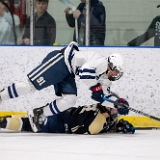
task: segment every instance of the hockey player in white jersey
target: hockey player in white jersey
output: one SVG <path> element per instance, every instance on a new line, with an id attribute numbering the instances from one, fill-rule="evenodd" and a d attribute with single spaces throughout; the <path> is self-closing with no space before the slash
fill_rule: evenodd
<path id="1" fill-rule="evenodd" d="M 37 90 L 41 90 L 53 84 L 55 91 L 56 95 L 60 97 L 49 104 L 49 107 L 44 107 L 43 110 L 44 115 L 48 116 L 56 114 L 61 112 L 75 105 L 76 102 L 77 90 L 75 79 L 75 75 L 79 76 L 80 80 L 84 81 L 88 86 L 92 93 L 91 98 L 99 103 L 103 104 L 103 97 L 105 93 L 106 88 L 110 86 L 112 81 L 118 80 L 123 75 L 124 69 L 124 61 L 120 54 L 116 53 L 111 54 L 108 58 L 102 56 L 98 53 L 92 52 L 79 51 L 77 43 L 71 42 L 67 47 L 60 50 L 56 50 L 51 52 L 42 60 L 41 64 L 34 69 L 28 74 L 28 78 L 26 82 L 20 82 L 14 83 L 6 88 L 3 89 L 0 93 L 0 100 L 1 102 L 8 99 L 16 98 L 23 95 L 33 92 Z"/>

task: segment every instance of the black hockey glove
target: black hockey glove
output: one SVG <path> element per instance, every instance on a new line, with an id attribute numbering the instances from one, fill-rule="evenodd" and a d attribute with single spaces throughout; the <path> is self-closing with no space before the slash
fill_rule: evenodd
<path id="1" fill-rule="evenodd" d="M 117 123 L 116 128 L 116 132 L 122 132 L 126 134 L 129 133 L 130 134 L 134 134 L 135 133 L 135 129 L 133 125 L 127 121 L 123 119 L 122 119 Z"/>
<path id="2" fill-rule="evenodd" d="M 104 94 L 102 89 L 102 85 L 99 83 L 97 83 L 97 85 L 91 87 L 90 89 L 92 92 L 91 98 L 94 100 L 100 102 L 98 103 L 102 103 L 105 101 L 103 100 Z"/>
<path id="3" fill-rule="evenodd" d="M 101 105 L 102 104 L 97 104 L 97 108 L 99 109 L 101 113 L 106 113 L 107 112 L 110 116 L 110 113 L 105 106 Z"/>

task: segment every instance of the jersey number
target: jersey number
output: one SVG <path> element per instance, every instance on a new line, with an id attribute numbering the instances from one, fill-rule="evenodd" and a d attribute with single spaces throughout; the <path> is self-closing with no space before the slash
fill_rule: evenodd
<path id="1" fill-rule="evenodd" d="M 37 82 L 39 85 L 40 86 L 46 82 L 44 79 L 44 77 L 39 77 L 37 80 Z"/>

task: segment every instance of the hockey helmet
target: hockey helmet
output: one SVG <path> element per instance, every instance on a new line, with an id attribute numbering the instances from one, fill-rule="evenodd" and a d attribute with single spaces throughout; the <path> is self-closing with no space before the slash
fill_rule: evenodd
<path id="1" fill-rule="evenodd" d="M 110 68 L 112 71 L 115 70 L 119 71 L 119 74 L 116 76 L 108 78 L 113 81 L 117 80 L 122 77 L 123 73 L 124 73 L 125 65 L 124 61 L 122 57 L 119 53 L 115 53 L 111 54 L 108 58 L 108 64 Z"/>

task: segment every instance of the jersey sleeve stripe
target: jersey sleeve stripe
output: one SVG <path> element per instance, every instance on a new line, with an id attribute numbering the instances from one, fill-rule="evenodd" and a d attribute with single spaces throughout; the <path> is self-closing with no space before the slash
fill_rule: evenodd
<path id="1" fill-rule="evenodd" d="M 56 100 L 53 101 L 53 102 L 49 104 L 49 107 L 51 111 L 53 114 L 53 115 L 56 114 L 60 113 L 60 112 L 56 104 Z"/>
<path id="2" fill-rule="evenodd" d="M 10 98 L 14 98 L 12 94 L 10 86 L 8 88 L 8 93 Z"/>
<path id="3" fill-rule="evenodd" d="M 79 69 L 79 73 L 85 73 L 86 72 L 91 73 L 95 73 L 95 69 L 89 69 L 85 68 L 83 69 Z"/>
<path id="4" fill-rule="evenodd" d="M 87 75 L 82 75 L 81 74 L 80 79 L 95 79 L 96 77 L 95 76 Z"/>
<path id="5" fill-rule="evenodd" d="M 16 98 L 17 96 L 18 98 L 18 95 L 16 91 L 15 83 L 13 83 L 12 86 L 13 92 Z"/>

